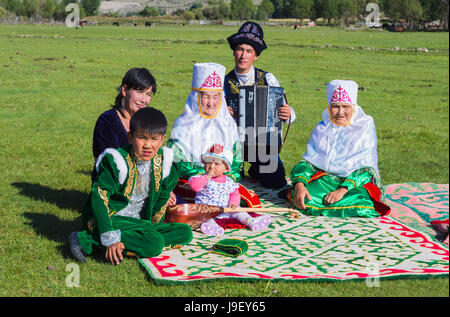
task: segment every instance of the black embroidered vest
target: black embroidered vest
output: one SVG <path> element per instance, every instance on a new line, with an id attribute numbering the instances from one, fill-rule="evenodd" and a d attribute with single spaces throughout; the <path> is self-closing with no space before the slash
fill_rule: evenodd
<path id="1" fill-rule="evenodd" d="M 233 68 L 225 77 L 224 89 L 227 105 L 232 107 L 235 113 L 239 113 L 239 89 L 240 85 Z M 254 68 L 255 72 L 255 84 L 258 86 L 267 86 L 268 84 L 266 78 L 267 73 L 260 69 Z"/>

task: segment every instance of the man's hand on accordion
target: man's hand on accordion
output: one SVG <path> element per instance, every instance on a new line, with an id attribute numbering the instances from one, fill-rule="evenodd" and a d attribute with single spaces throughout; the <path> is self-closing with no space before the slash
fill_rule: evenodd
<path id="1" fill-rule="evenodd" d="M 291 114 L 291 109 L 288 104 L 284 104 L 280 107 L 279 112 L 279 118 L 284 121 L 286 121 L 290 118 Z"/>
<path id="2" fill-rule="evenodd" d="M 228 110 L 233 118 L 236 119 L 237 119 L 237 115 L 232 107 L 228 106 Z"/>

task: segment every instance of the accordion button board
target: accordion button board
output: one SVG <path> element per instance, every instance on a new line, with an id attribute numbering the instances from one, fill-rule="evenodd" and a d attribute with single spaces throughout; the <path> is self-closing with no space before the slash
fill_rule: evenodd
<path id="1" fill-rule="evenodd" d="M 279 118 L 279 110 L 284 102 L 284 89 L 280 87 L 264 86 L 241 86 L 239 92 L 239 111 L 238 126 L 241 143 L 245 146 L 252 147 L 266 146 L 279 148 L 281 145 L 281 139 L 283 126 L 283 122 Z"/>

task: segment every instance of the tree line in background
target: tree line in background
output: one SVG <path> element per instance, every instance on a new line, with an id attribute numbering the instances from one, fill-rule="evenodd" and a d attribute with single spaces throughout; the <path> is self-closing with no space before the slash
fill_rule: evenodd
<path id="1" fill-rule="evenodd" d="M 252 0 L 208 0 L 205 5 L 200 2 L 194 3 L 187 9 L 176 10 L 172 14 L 182 18 L 186 21 L 203 19 L 212 20 L 223 20 L 232 19 L 245 20 L 249 19 L 264 20 L 270 18 L 287 18 L 316 20 L 322 18 L 328 23 L 348 23 L 349 21 L 362 20 L 369 14 L 366 10 L 367 3 L 374 3 L 378 4 L 381 12 L 395 22 L 402 21 L 412 24 L 417 24 L 440 20 L 446 30 L 448 29 L 449 0 L 264 0 L 258 5 L 254 5 Z M 0 18 L 9 12 L 19 16 L 25 16 L 29 18 L 43 18 L 59 20 L 64 20 L 67 14 L 65 10 L 67 4 L 77 2 L 80 6 L 81 17 L 97 15 L 101 0 L 0 0 Z M 146 17 L 167 16 L 167 11 L 146 5 L 138 14 Z"/>

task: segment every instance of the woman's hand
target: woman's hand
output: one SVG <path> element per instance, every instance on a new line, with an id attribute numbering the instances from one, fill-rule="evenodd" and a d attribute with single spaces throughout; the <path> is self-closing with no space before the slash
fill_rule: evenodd
<path id="1" fill-rule="evenodd" d="M 306 209 L 305 202 L 305 197 L 311 201 L 311 197 L 308 191 L 303 183 L 300 182 L 295 185 L 294 202 L 294 206 L 302 210 Z"/>
<path id="2" fill-rule="evenodd" d="M 168 207 L 176 205 L 176 195 L 172 192 L 171 191 L 167 204 Z"/>
<path id="3" fill-rule="evenodd" d="M 107 248 L 105 257 L 111 264 L 115 265 L 119 265 L 120 263 L 123 259 L 122 252 L 125 248 L 123 243 L 119 242 L 117 242 L 113 244 L 108 246 Z"/>
<path id="4" fill-rule="evenodd" d="M 336 190 L 327 194 L 324 199 L 324 204 L 326 205 L 330 205 L 335 203 L 341 200 L 348 191 L 348 189 L 344 187 L 341 187 Z"/>

